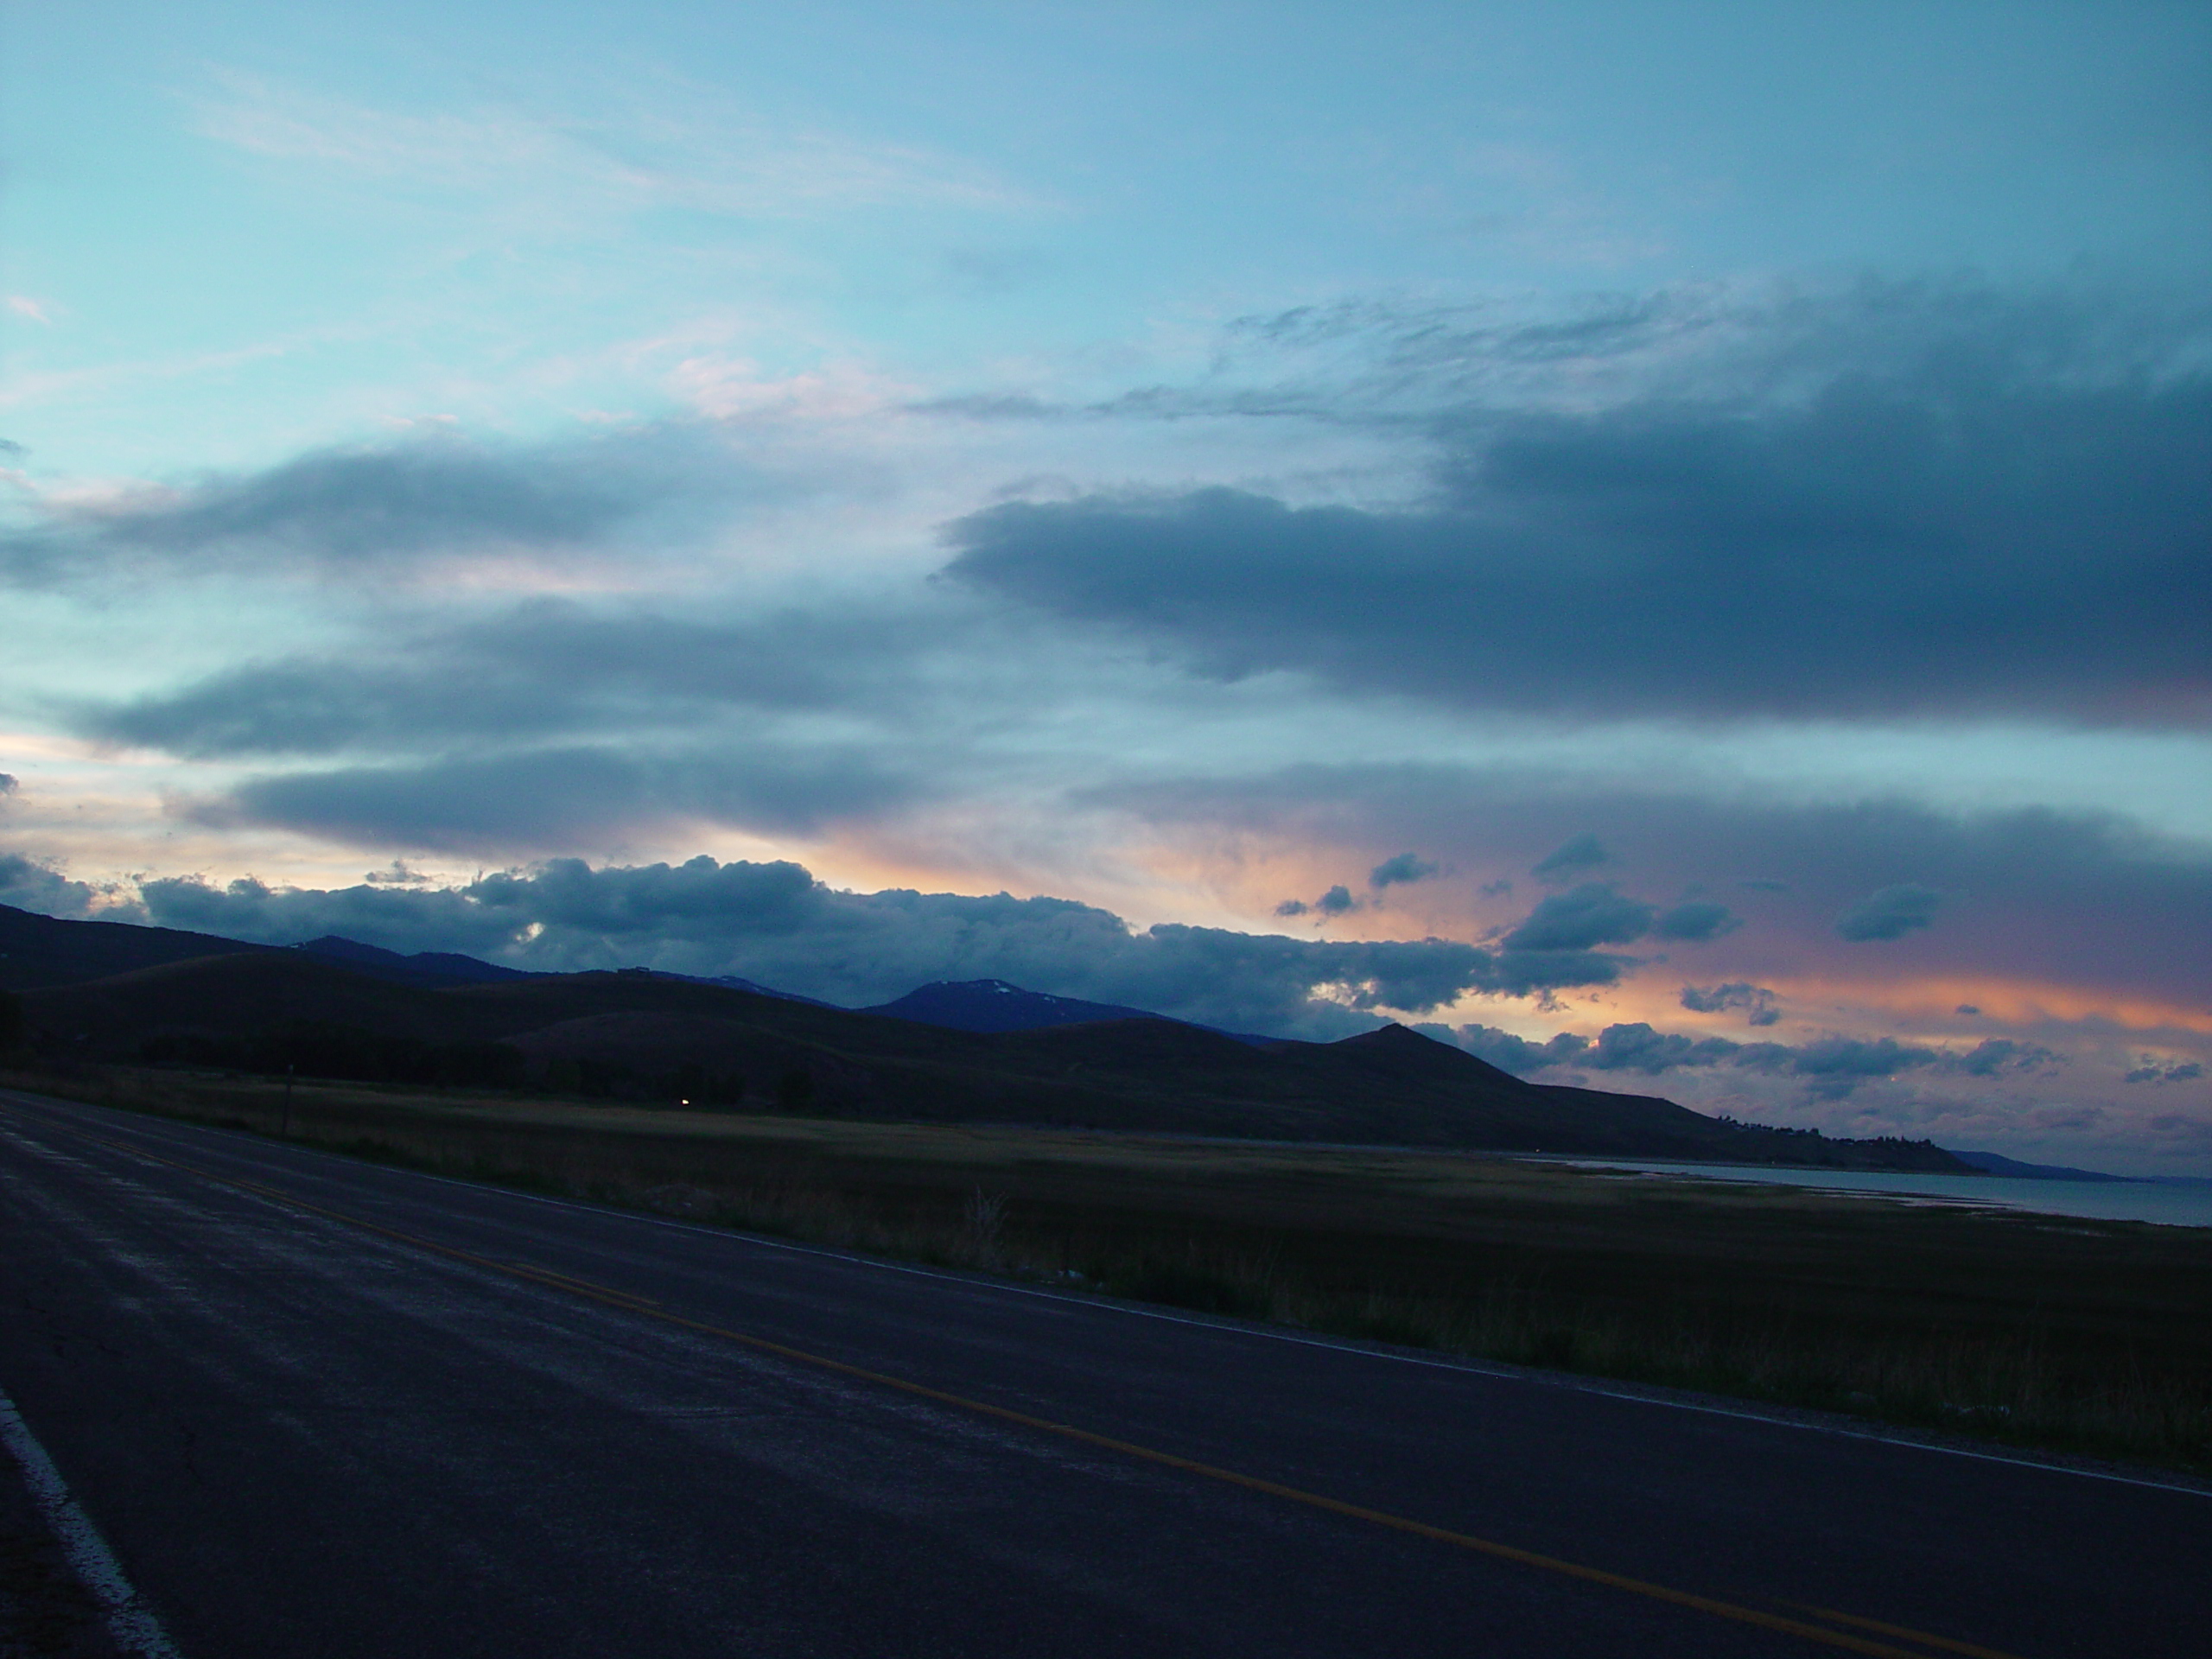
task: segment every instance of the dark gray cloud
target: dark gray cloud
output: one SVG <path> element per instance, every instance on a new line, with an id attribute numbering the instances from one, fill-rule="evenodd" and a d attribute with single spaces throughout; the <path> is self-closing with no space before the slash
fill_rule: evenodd
<path id="1" fill-rule="evenodd" d="M 2031 1071 L 2061 1063 L 2061 1057 L 2043 1046 L 2001 1039 L 1986 1039 L 1955 1063 L 1958 1070 L 1974 1077 L 1989 1077 L 2012 1071 Z"/>
<path id="2" fill-rule="evenodd" d="M 1397 884 L 1414 883 L 1438 874 L 1440 866 L 1420 858 L 1409 850 L 1397 855 L 1376 866 L 1370 873 L 1370 885 L 1378 890 Z"/>
<path id="3" fill-rule="evenodd" d="M 2043 1046 L 1992 1039 L 1967 1052 L 1835 1034 L 1800 1046 L 1766 1042 L 1745 1044 L 1719 1037 L 1661 1033 L 1644 1021 L 1606 1026 L 1594 1042 L 1565 1033 L 1540 1046 L 1487 1026 L 1460 1027 L 1457 1039 L 1466 1050 L 1519 1075 L 1565 1067 L 1599 1071 L 1633 1071 L 1653 1077 L 1680 1069 L 1738 1068 L 1801 1079 L 1814 1099 L 1840 1099 L 1867 1082 L 1922 1071 L 1979 1078 L 2040 1071 L 2063 1063 L 2061 1056 Z"/>
<path id="4" fill-rule="evenodd" d="M 1363 908 L 1365 902 L 1355 897 L 1347 885 L 1339 883 L 1333 886 L 1311 902 L 1294 899 L 1284 901 L 1274 907 L 1274 913 L 1278 917 L 1287 918 L 1312 915 L 1320 918 L 1324 922 L 1339 918 Z"/>
<path id="5" fill-rule="evenodd" d="M 1756 366 L 1708 361 L 1703 385 L 1650 391 L 1587 411 L 1482 408 L 1430 422 L 1439 455 L 1432 500 L 1396 511 L 1303 505 L 1231 488 L 1001 504 L 949 525 L 950 575 L 973 588 L 1179 652 L 1198 672 L 1230 678 L 1268 669 L 1306 670 L 1344 685 L 1553 714 L 1831 716 L 1994 712 L 2139 723 L 2202 723 L 2212 712 L 2212 677 L 2202 645 L 2212 622 L 2212 375 L 2188 368 L 2188 341 L 2167 340 L 2164 363 L 2027 302 L 1961 308 L 1897 290 L 1839 310 L 1832 350 L 1755 351 Z M 1843 349 L 1885 326 L 1895 338 L 1885 351 Z M 1819 325 L 1801 314 L 1790 321 L 1801 347 Z"/>
<path id="6" fill-rule="evenodd" d="M 1536 863 L 1529 873 L 1540 880 L 1562 883 L 1607 862 L 1611 857 L 1595 835 L 1587 833 L 1573 837 Z"/>
<path id="7" fill-rule="evenodd" d="M 1547 895 L 1524 921 L 1505 937 L 1508 950 L 1589 950 L 1601 944 L 1630 944 L 1651 931 L 1656 913 L 1654 906 L 1620 894 L 1611 884 L 1586 884 L 1562 894 Z"/>
<path id="8" fill-rule="evenodd" d="M 694 724 L 730 710 L 877 709 L 912 698 L 918 659 L 977 645 L 973 618 L 916 594 L 903 602 L 777 610 L 731 619 L 674 617 L 648 611 L 600 612 L 561 601 L 536 601 L 465 626 L 435 628 L 365 651 L 354 659 L 300 656 L 230 670 L 185 687 L 124 702 L 77 707 L 71 723 L 80 734 L 196 758 L 328 753 L 353 748 L 420 751 L 458 738 L 529 742 L 550 735 Z"/>
<path id="9" fill-rule="evenodd" d="M 1933 890 L 1914 884 L 1899 884 L 1885 887 L 1867 896 L 1837 917 L 1834 929 L 1840 938 L 1855 942 L 1893 940 L 1916 930 L 1931 926 L 1942 896 Z"/>
<path id="10" fill-rule="evenodd" d="M 1654 934 L 1662 939 L 1696 943 L 1708 941 L 1741 926 L 1741 920 L 1724 905 L 1707 900 L 1685 900 L 1658 914 L 1653 926 Z"/>
<path id="11" fill-rule="evenodd" d="M 88 884 L 67 878 L 49 864 L 16 854 L 0 854 L 0 904 L 59 917 L 82 919 L 92 912 L 98 895 L 97 890 Z M 126 912 L 117 914 L 116 919 L 139 919 L 136 914 Z"/>
<path id="12" fill-rule="evenodd" d="M 2204 1076 L 2204 1066 L 2199 1062 L 2173 1064 L 2162 1062 L 2144 1065 L 2125 1073 L 2124 1081 L 2129 1084 L 2164 1084 L 2196 1080 Z"/>
<path id="13" fill-rule="evenodd" d="M 1727 1039 L 1658 1033 L 1646 1022 L 1614 1024 L 1603 1028 L 1597 1041 L 1572 1062 L 1575 1065 L 1599 1071 L 1635 1071 L 1655 1076 L 1679 1067 L 1707 1066 L 1737 1059 L 1745 1047 Z"/>
<path id="14" fill-rule="evenodd" d="M 1471 994 L 1523 995 L 1614 979 L 1614 963 L 1590 954 L 1498 952 L 1447 940 L 1359 942 L 1298 939 L 1165 924 L 1138 932 L 1105 910 L 1061 899 L 835 891 L 792 862 L 721 864 L 703 856 L 680 866 L 594 867 L 573 859 L 482 878 L 463 888 L 431 890 L 375 883 L 332 892 L 276 888 L 247 880 L 220 887 L 188 877 L 142 882 L 145 910 L 156 923 L 280 944 L 334 931 L 397 950 L 456 949 L 521 965 L 561 969 L 639 964 L 690 973 L 729 973 L 851 1005 L 888 1000 L 927 980 L 999 977 L 1047 992 L 1148 1008 L 1234 1029 L 1298 1035 L 1338 1035 L 1374 1025 L 1382 1011 L 1424 1013 Z"/>
<path id="15" fill-rule="evenodd" d="M 570 746 L 481 756 L 457 756 L 411 765 L 362 766 L 272 774 L 246 780 L 216 799 L 193 803 L 186 810 L 202 823 L 279 826 L 365 847 L 504 854 L 517 847 L 556 848 L 616 839 L 649 823 L 702 819 L 770 833 L 811 831 L 840 819 L 880 811 L 924 793 L 924 779 L 891 768 L 879 755 L 827 747 L 732 741 L 710 747 L 653 752 L 630 746 Z"/>
<path id="16" fill-rule="evenodd" d="M 1560 1033 L 1544 1044 L 1535 1044 L 1503 1029 L 1470 1023 L 1452 1033 L 1448 1027 L 1430 1027 L 1431 1034 L 1442 1032 L 1441 1040 L 1454 1041 L 1468 1052 L 1501 1069 L 1523 1077 L 1551 1066 L 1570 1064 L 1589 1046 L 1588 1039 L 1573 1033 Z"/>
<path id="17" fill-rule="evenodd" d="M 535 556 L 563 556 L 606 547 L 636 525 L 702 518 L 748 492 L 765 498 L 780 490 L 716 448 L 704 428 L 671 424 L 537 448 L 491 448 L 453 439 L 312 452 L 252 474 L 202 477 L 176 487 L 90 503 L 79 500 L 46 506 L 39 521 L 0 537 L 0 579 L 35 586 L 73 581 L 117 568 L 155 567 L 174 575 L 235 568 L 306 569 L 326 575 L 385 574 L 397 565 L 462 554 L 523 550 Z"/>
<path id="18" fill-rule="evenodd" d="M 1720 984 L 1707 988 L 1684 984 L 1680 992 L 1681 1006 L 1693 1012 L 1714 1013 L 1739 1008 L 1746 1014 L 1746 1023 L 1754 1027 L 1767 1027 L 1778 1023 L 1782 1016 L 1773 991 L 1743 981 Z"/>

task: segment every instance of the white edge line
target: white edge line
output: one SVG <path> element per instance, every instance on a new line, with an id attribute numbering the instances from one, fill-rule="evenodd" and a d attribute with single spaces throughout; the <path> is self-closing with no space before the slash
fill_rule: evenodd
<path id="1" fill-rule="evenodd" d="M 249 1139 L 259 1147 L 277 1144 L 354 1167 L 365 1167 L 555 1207 L 965 1286 L 1178 1325 L 1230 1332 L 1421 1367 L 1568 1390 L 1607 1399 L 1807 1432 L 2030 1470 L 2201 1497 L 2212 1497 L 2212 1485 L 2193 1485 L 1955 1446 L 1902 1433 L 1686 1399 L 1656 1390 L 1646 1393 L 1565 1374 L 1458 1357 L 1435 1356 L 1296 1332 L 1270 1325 L 1179 1313 L 1098 1294 L 1079 1294 L 906 1263 L 727 1228 L 348 1157 L 345 1154 L 303 1143 L 276 1142 L 247 1131 L 167 1118 L 156 1120 L 160 1128 Z M 127 1128 L 147 1133 L 154 1125 L 139 1123 L 135 1116 Z M 86 1105 L 32 1097 L 41 1104 Z"/>
<path id="2" fill-rule="evenodd" d="M 0 1441 L 21 1466 L 35 1503 L 55 1535 L 75 1574 L 103 1606 L 110 1631 L 126 1650 L 152 1659 L 182 1659 L 178 1649 L 124 1575 L 121 1566 L 99 1530 L 69 1491 L 60 1473 L 7 1395 L 0 1391 Z"/>

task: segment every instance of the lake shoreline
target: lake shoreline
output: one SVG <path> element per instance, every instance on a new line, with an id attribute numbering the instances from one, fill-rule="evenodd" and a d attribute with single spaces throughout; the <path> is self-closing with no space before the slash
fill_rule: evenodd
<path id="1" fill-rule="evenodd" d="M 2154 1225 L 2212 1228 L 2212 1179 L 2189 1177 L 2114 1177 L 2101 1181 L 1980 1173 L 1954 1175 L 1825 1168 L 1798 1166 L 1731 1164 L 1674 1160 L 1514 1153 L 1502 1155 L 1521 1161 L 1687 1179 L 1771 1185 L 1864 1197 L 1978 1205 L 2081 1219 L 2140 1222 Z"/>

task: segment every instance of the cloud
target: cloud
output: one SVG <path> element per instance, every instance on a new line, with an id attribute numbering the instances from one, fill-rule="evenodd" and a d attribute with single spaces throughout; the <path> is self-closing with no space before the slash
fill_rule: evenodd
<path id="1" fill-rule="evenodd" d="M 997 175 L 962 158 L 919 147 L 814 130 L 779 129 L 719 98 L 658 78 L 645 89 L 601 88 L 594 119 L 550 119 L 520 108 L 490 106 L 436 116 L 360 105 L 307 88 L 234 73 L 219 73 L 215 93 L 198 101 L 196 125 L 203 135 L 264 157 L 308 163 L 361 179 L 400 178 L 421 187 L 489 199 L 496 222 L 556 235 L 575 232 L 581 217 L 669 210 L 758 217 L 805 217 L 832 210 L 891 207 L 1005 211 L 1039 205 Z"/>
<path id="2" fill-rule="evenodd" d="M 1756 1028 L 1777 1024 L 1782 1017 L 1773 991 L 1745 982 L 1722 983 L 1707 989 L 1684 984 L 1680 992 L 1681 1006 L 1693 1012 L 1714 1013 L 1740 1008 L 1746 1013 L 1746 1023 Z"/>
<path id="3" fill-rule="evenodd" d="M 372 883 L 332 892 L 172 877 L 140 883 L 144 907 L 156 923 L 276 944 L 336 932 L 398 950 L 456 949 L 526 967 L 562 969 L 639 964 L 695 974 L 728 973 L 855 1006 L 887 1001 L 929 980 L 1000 977 L 1040 990 L 1141 1007 L 1236 1030 L 1328 1037 L 1371 1027 L 1383 1010 L 1421 1014 L 1472 994 L 1527 995 L 1562 985 L 1609 982 L 1615 970 L 1607 959 L 1563 953 L 1516 957 L 1447 940 L 1360 942 L 1300 939 L 1169 924 L 1136 931 L 1109 912 L 1067 899 L 889 891 L 863 894 L 828 888 L 796 863 L 720 862 L 702 856 L 679 866 L 597 867 L 566 858 L 444 890 Z"/>
<path id="4" fill-rule="evenodd" d="M 1724 906 L 1712 901 L 1694 900 L 1681 903 L 1659 914 L 1654 925 L 1654 931 L 1660 938 L 1688 942 L 1706 942 L 1738 928 L 1742 921 Z"/>
<path id="5" fill-rule="evenodd" d="M 2050 1007 L 2096 1007 L 2139 1020 L 2143 1004 L 2188 1010 L 2203 1007 L 2200 916 L 2212 913 L 2212 842 L 2155 833 L 2120 814 L 2036 807 L 1952 810 L 1897 797 L 1824 801 L 1739 788 L 1713 792 L 1669 772 L 1605 779 L 1518 766 L 1364 762 L 1300 765 L 1232 777 L 1212 773 L 1096 785 L 1073 799 L 1164 838 L 1266 837 L 1352 849 L 1414 842 L 1460 869 L 1523 868 L 1589 823 L 1634 826 L 1637 880 L 1678 890 L 1746 868 L 1770 871 L 1787 885 L 1763 898 L 1743 927 L 1699 947 L 1716 977 L 1771 983 L 1782 977 L 1864 979 L 1866 947 L 1838 938 L 1834 918 L 1910 870 L 1935 892 L 1974 895 L 1914 939 L 1913 973 L 1951 979 L 1955 989 L 1924 982 L 1948 1010 L 1963 992 L 1986 1007 L 2006 984 Z"/>
<path id="6" fill-rule="evenodd" d="M 12 774 L 0 772 L 0 797 L 4 797 L 16 792 L 19 787 L 19 780 Z"/>
<path id="7" fill-rule="evenodd" d="M 1478 1024 L 1460 1027 L 1459 1042 L 1468 1051 L 1522 1075 L 1562 1067 L 1603 1071 L 1633 1071 L 1653 1077 L 1680 1069 L 1733 1068 L 1802 1079 L 1812 1098 L 1842 1099 L 1866 1083 L 1922 1071 L 1979 1078 L 2037 1072 L 2063 1064 L 2063 1057 L 2043 1046 L 1993 1039 L 1967 1052 L 1834 1034 L 1797 1046 L 1768 1042 L 1745 1044 L 1724 1038 L 1661 1033 L 1646 1022 L 1622 1022 L 1605 1027 L 1594 1041 L 1564 1032 L 1541 1046 Z"/>
<path id="8" fill-rule="evenodd" d="M 732 618 L 588 609 L 568 601 L 533 601 L 467 626 L 441 627 L 368 646 L 353 659 L 305 656 L 239 666 L 175 690 L 120 702 L 79 706 L 71 722 L 81 734 L 200 759 L 334 753 L 349 749 L 421 751 L 460 740 L 530 742 L 554 735 L 696 727 L 734 710 L 808 713 L 912 709 L 921 692 L 916 683 L 921 664 L 969 648 L 990 649 L 965 613 L 919 594 L 810 608 L 790 605 Z"/>
<path id="9" fill-rule="evenodd" d="M 1559 882 L 1567 880 L 1609 861 L 1611 855 L 1594 835 L 1586 833 L 1566 842 L 1534 866 L 1530 874 L 1541 880 Z"/>
<path id="10" fill-rule="evenodd" d="M 1070 620 L 1128 633 L 1219 679 L 1294 669 L 1350 689 L 1582 718 L 1999 715 L 2196 726 L 2212 717 L 2212 681 L 2201 651 L 2212 579 L 2203 526 L 2212 522 L 2212 375 L 2191 365 L 2202 325 L 2144 321 L 2145 340 L 2046 302 L 1895 287 L 1830 302 L 1777 310 L 1737 359 L 1706 358 L 1694 379 L 1583 408 L 1463 407 L 1428 420 L 1438 451 L 1429 499 L 1393 509 L 1292 502 L 1226 486 L 1003 503 L 947 526 L 952 579 Z M 2076 310 L 2109 320 L 2120 308 L 2101 296 Z"/>
<path id="11" fill-rule="evenodd" d="M 878 754 L 824 745 L 797 746 L 736 741 L 711 747 L 657 752 L 619 745 L 569 746 L 481 757 L 461 755 L 416 764 L 275 773 L 247 779 L 218 798 L 187 804 L 185 814 L 205 825 L 276 825 L 347 843 L 373 848 L 499 853 L 520 846 L 559 847 L 620 838 L 644 825 L 697 820 L 773 833 L 812 832 L 834 821 L 880 811 L 922 793 L 923 779 L 894 770 Z"/>
<path id="12" fill-rule="evenodd" d="M 1370 875 L 1370 885 L 1378 890 L 1395 884 L 1408 884 L 1420 881 L 1437 874 L 1440 867 L 1435 863 L 1425 861 L 1409 851 L 1395 855 L 1375 867 Z"/>
<path id="13" fill-rule="evenodd" d="M 1655 906 L 1620 895 L 1611 884 L 1585 884 L 1567 893 L 1549 895 L 1503 940 L 1507 950 L 1586 950 L 1601 944 L 1630 944 L 1651 930 L 1656 912 Z"/>
<path id="14" fill-rule="evenodd" d="M 1318 916 L 1324 921 L 1337 918 L 1365 907 L 1364 901 L 1354 897 L 1347 885 L 1337 883 L 1311 903 L 1297 899 L 1285 900 L 1274 907 L 1274 915 L 1287 918 L 1309 915 Z"/>
<path id="15" fill-rule="evenodd" d="M 1588 1046 L 1588 1039 L 1572 1033 L 1560 1033 L 1543 1045 L 1535 1044 L 1511 1033 L 1479 1024 L 1460 1026 L 1455 1034 L 1458 1044 L 1467 1052 L 1515 1075 L 1525 1075 L 1552 1066 L 1569 1064 Z"/>
<path id="16" fill-rule="evenodd" d="M 150 568 L 181 575 L 229 568 L 369 577 L 465 556 L 517 556 L 560 562 L 604 551 L 641 526 L 717 512 L 747 488 L 760 496 L 780 489 L 714 444 L 706 429 L 672 424 L 531 448 L 488 447 L 451 437 L 311 452 L 253 474 L 207 476 L 181 486 L 48 494 L 35 500 L 34 520 L 0 535 L 0 579 L 43 587 L 112 569 Z"/>
<path id="17" fill-rule="evenodd" d="M 1908 932 L 1931 926 L 1942 896 L 1929 888 L 1911 884 L 1886 887 L 1867 896 L 1835 918 L 1835 931 L 1840 938 L 1855 942 L 1896 940 Z"/>
<path id="18" fill-rule="evenodd" d="M 81 919 L 93 913 L 100 891 L 87 883 L 69 879 L 49 864 L 16 854 L 0 854 L 0 904 L 57 917 Z M 117 915 L 117 919 L 137 919 L 126 912 Z"/>
<path id="19" fill-rule="evenodd" d="M 2203 1065 L 2197 1062 L 2173 1064 L 2153 1061 L 2129 1071 L 2124 1076 L 2124 1082 L 2133 1084 L 2146 1083 L 2166 1084 L 2196 1080 L 2205 1075 Z"/>
<path id="20" fill-rule="evenodd" d="M 1807 1079 L 1809 1091 L 1817 1098 L 1841 1098 L 1868 1080 L 1894 1077 L 1902 1071 L 1935 1065 L 1941 1056 L 1933 1049 L 1901 1044 L 1888 1037 L 1871 1040 L 1836 1035 L 1794 1049 L 1783 1045 L 1752 1045 L 1752 1052 L 1738 1062 L 1762 1071 L 1785 1071 Z"/>
<path id="21" fill-rule="evenodd" d="M 1636 1071 L 1654 1076 L 1681 1066 L 1706 1066 L 1736 1058 L 1744 1046 L 1724 1038 L 1661 1034 L 1646 1022 L 1610 1025 L 1602 1030 L 1596 1043 L 1573 1062 L 1599 1071 Z"/>

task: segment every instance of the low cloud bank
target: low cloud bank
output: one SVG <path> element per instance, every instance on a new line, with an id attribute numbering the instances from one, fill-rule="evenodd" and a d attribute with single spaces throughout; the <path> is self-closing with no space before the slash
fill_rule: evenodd
<path id="1" fill-rule="evenodd" d="M 81 919 L 92 914 L 101 896 L 92 885 L 67 878 L 52 867 L 20 855 L 0 855 L 0 904 L 63 918 Z M 140 920 L 142 917 L 130 913 L 125 919 Z"/>
<path id="2" fill-rule="evenodd" d="M 454 950 L 522 967 L 556 971 L 635 965 L 698 975 L 732 974 L 850 1006 L 890 1000 L 929 980 L 997 977 L 1056 994 L 1141 1007 L 1230 1029 L 1326 1039 L 1370 1027 L 1387 1014 L 1425 1014 L 1471 995 L 1541 997 L 1557 989 L 1616 982 L 1622 960 L 1582 949 L 1491 949 L 1446 939 L 1363 942 L 1293 938 L 1173 924 L 1135 931 L 1110 912 L 1065 899 L 834 890 L 796 862 L 718 862 L 704 855 L 678 866 L 599 867 L 569 859 L 482 877 L 463 887 L 432 889 L 385 880 L 334 891 L 276 887 L 246 879 L 219 887 L 193 876 L 141 880 L 137 903 L 100 913 L 274 944 L 335 932 L 395 950 Z M 0 899 L 54 913 L 86 914 L 93 891 L 24 859 L 0 861 Z"/>
<path id="3" fill-rule="evenodd" d="M 1502 1069 L 1523 1076 L 1556 1068 L 1658 1076 L 1675 1070 L 1729 1067 L 1802 1078 L 1815 1098 L 1840 1099 L 1866 1082 L 1916 1071 L 1977 1077 L 2038 1072 L 2064 1063 L 2063 1057 L 2044 1046 L 2002 1039 L 1986 1039 L 1970 1051 L 1907 1044 L 1888 1038 L 1872 1040 L 1834 1035 L 1796 1046 L 1770 1042 L 1740 1043 L 1723 1037 L 1660 1033 L 1645 1021 L 1606 1026 L 1594 1040 L 1566 1032 L 1541 1045 L 1502 1030 L 1477 1024 L 1461 1027 L 1456 1035 L 1462 1047 Z"/>

